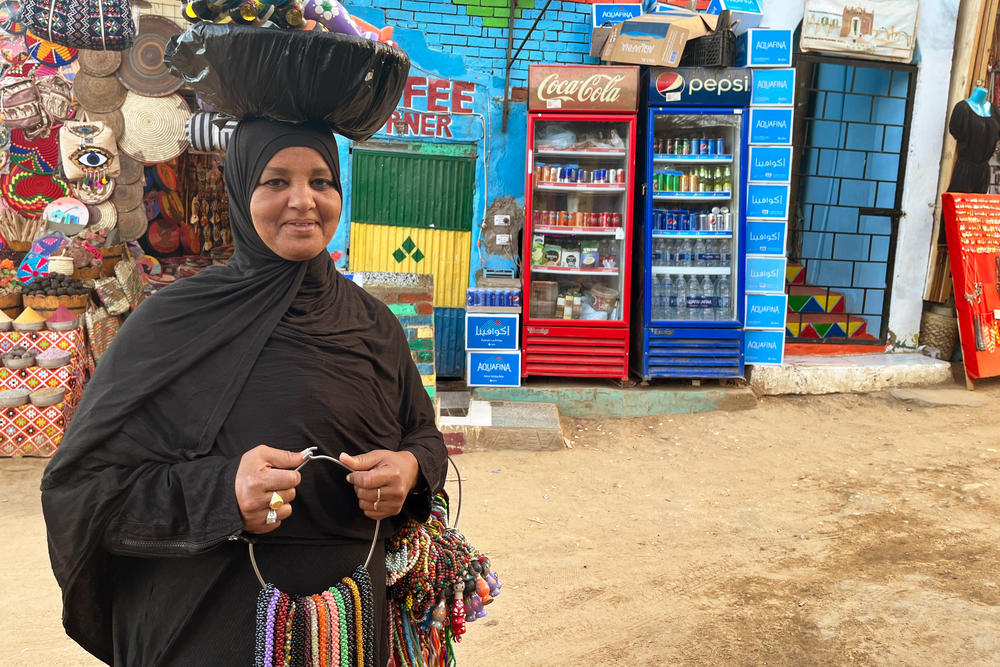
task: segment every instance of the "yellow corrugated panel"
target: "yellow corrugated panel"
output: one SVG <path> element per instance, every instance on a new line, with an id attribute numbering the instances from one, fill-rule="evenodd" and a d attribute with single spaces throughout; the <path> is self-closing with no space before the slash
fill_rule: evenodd
<path id="1" fill-rule="evenodd" d="M 350 229 L 350 251 L 349 270 L 433 274 L 434 278 L 434 307 L 463 308 L 465 304 L 465 294 L 468 284 L 471 231 L 452 231 L 368 224 L 352 222 Z"/>

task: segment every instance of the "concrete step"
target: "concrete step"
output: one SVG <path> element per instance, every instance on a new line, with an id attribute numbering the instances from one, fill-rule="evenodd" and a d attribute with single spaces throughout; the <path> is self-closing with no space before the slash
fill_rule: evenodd
<path id="1" fill-rule="evenodd" d="M 559 411 L 554 403 L 527 403 L 470 399 L 465 414 L 461 415 L 462 410 L 454 407 L 443 411 L 438 423 L 451 453 L 504 449 L 533 451 L 562 449 L 565 445 L 559 419 Z M 454 405 L 455 398 L 448 398 L 449 404 Z M 441 397 L 443 403 L 448 392 L 443 392 Z"/>
<path id="2" fill-rule="evenodd" d="M 750 374 L 750 386 L 757 395 L 852 393 L 868 392 L 901 387 L 927 386 L 953 382 L 950 363 L 914 353 L 896 353 L 829 356 L 787 355 L 782 366 L 752 366 Z"/>

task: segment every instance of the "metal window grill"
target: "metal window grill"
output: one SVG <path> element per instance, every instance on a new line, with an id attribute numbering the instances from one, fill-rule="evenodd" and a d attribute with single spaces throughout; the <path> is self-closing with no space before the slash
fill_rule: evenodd
<path id="1" fill-rule="evenodd" d="M 916 66 L 807 54 L 796 54 L 797 83 L 795 144 L 799 147 L 793 166 L 791 220 L 789 224 L 788 339 L 796 342 L 885 343 L 898 223 L 901 216 L 901 205 Z"/>

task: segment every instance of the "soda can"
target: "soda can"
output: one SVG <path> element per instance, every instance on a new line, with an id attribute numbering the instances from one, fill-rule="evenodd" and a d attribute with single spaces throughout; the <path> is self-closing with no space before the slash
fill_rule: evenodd
<path id="1" fill-rule="evenodd" d="M 574 216 L 574 225 L 580 227 L 585 226 L 585 217 L 583 212 L 577 211 Z"/>
<path id="2" fill-rule="evenodd" d="M 708 215 L 703 213 L 698 216 L 699 219 L 698 228 L 699 231 L 709 231 L 710 229 Z"/>
<path id="3" fill-rule="evenodd" d="M 610 215 L 606 212 L 601 212 L 599 215 L 599 225 L 597 226 L 604 227 L 608 227 L 610 224 Z"/>
<path id="4" fill-rule="evenodd" d="M 579 168 L 570 168 L 569 173 L 570 178 L 570 182 L 575 183 L 579 181 Z"/>
<path id="5" fill-rule="evenodd" d="M 486 305 L 493 307 L 497 306 L 497 290 L 493 289 L 488 289 L 486 297 Z"/>
<path id="6" fill-rule="evenodd" d="M 547 224 L 553 226 L 557 224 L 557 213 L 554 211 L 548 211 L 548 215 Z"/>
<path id="7" fill-rule="evenodd" d="M 709 140 L 707 137 L 703 137 L 698 140 L 699 142 L 699 146 L 698 155 L 709 155 L 709 146 L 708 148 Z"/>
<path id="8" fill-rule="evenodd" d="M 664 153 L 668 154 L 675 154 L 676 144 L 676 139 L 671 137 L 667 139 Z"/>
<path id="9" fill-rule="evenodd" d="M 511 290 L 510 305 L 514 307 L 520 307 L 521 295 L 521 291 L 518 289 Z"/>
<path id="10" fill-rule="evenodd" d="M 724 139 L 720 137 L 715 140 L 715 154 L 720 155 L 725 155 Z"/>
<path id="11" fill-rule="evenodd" d="M 482 306 L 486 305 L 486 299 L 485 290 L 481 288 L 474 288 L 474 306 Z"/>
<path id="12" fill-rule="evenodd" d="M 469 288 L 466 292 L 466 306 L 475 306 L 475 289 Z"/>
<path id="13" fill-rule="evenodd" d="M 622 216 L 620 212 L 615 212 L 611 214 L 611 222 L 613 227 L 622 227 Z"/>
<path id="14" fill-rule="evenodd" d="M 616 182 L 622 185 L 625 181 L 625 169 L 618 169 L 616 176 Z"/>

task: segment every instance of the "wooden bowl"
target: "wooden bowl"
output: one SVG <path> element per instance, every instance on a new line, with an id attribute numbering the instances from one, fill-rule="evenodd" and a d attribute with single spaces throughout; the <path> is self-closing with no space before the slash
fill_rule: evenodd
<path id="1" fill-rule="evenodd" d="M 66 389 L 62 387 L 46 387 L 30 393 L 30 399 L 31 403 L 39 407 L 48 407 L 60 403 L 65 397 Z"/>

